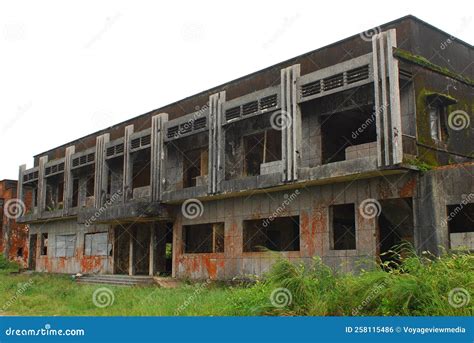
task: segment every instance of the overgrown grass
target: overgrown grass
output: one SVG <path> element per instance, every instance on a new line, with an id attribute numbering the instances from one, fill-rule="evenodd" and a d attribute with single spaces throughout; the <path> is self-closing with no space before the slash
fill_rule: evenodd
<path id="1" fill-rule="evenodd" d="M 468 302 L 469 298 L 474 295 L 474 256 L 469 253 L 448 254 L 438 257 L 428 255 L 420 256 L 404 251 L 402 255 L 398 253 L 398 262 L 385 263 L 384 270 L 380 268 L 364 271 L 358 275 L 334 273 L 330 268 L 321 263 L 320 259 L 315 258 L 311 264 L 293 264 L 282 258 L 275 264 L 265 280 L 245 289 L 235 290 L 232 300 L 234 307 L 239 315 L 265 314 L 270 315 L 344 315 L 395 316 L 399 315 L 418 316 L 460 316 L 469 316 L 474 314 L 474 304 L 472 299 Z M 281 308 L 273 306 L 270 297 L 272 291 L 284 287 L 291 295 L 291 302 Z"/>
<path id="2" fill-rule="evenodd" d="M 4 268 L 0 275 L 0 313 L 18 315 L 95 315 L 99 316 L 148 315 L 218 316 L 224 315 L 341 315 L 472 315 L 474 311 L 473 300 L 461 307 L 455 307 L 450 304 L 449 293 L 454 289 L 464 289 L 470 296 L 474 296 L 474 256 L 468 253 L 446 254 L 440 257 L 406 254 L 399 256 L 398 263 L 385 264 L 385 271 L 379 268 L 363 271 L 359 275 L 335 273 L 316 258 L 309 264 L 293 264 L 285 260 L 279 260 L 265 278 L 260 279 L 251 285 L 227 286 L 220 284 L 186 284 L 172 290 L 154 287 L 123 287 L 105 286 L 113 292 L 115 302 L 106 308 L 98 308 L 92 300 L 94 292 L 103 285 L 78 285 L 71 277 L 47 274 L 7 274 Z M 291 303 L 277 307 L 272 304 L 271 295 L 278 288 L 286 288 L 291 296 Z M 277 304 L 285 303 L 285 298 L 276 298 L 275 293 L 273 298 Z M 453 298 L 454 304 L 462 303 L 463 298 Z M 19 295 L 19 288 L 24 290 Z"/>

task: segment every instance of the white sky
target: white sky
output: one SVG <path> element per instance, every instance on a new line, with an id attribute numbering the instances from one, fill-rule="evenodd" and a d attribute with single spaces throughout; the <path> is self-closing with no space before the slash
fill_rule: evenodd
<path id="1" fill-rule="evenodd" d="M 382 1 L 242 1 L 87 1 L 0 1 L 0 178 L 18 179 L 18 165 L 26 163 L 28 168 L 32 167 L 32 156 L 67 142 L 228 81 L 406 15 L 411 14 L 473 45 L 474 39 L 473 1 L 453 1 L 443 4 L 398 0 L 390 5 Z"/>

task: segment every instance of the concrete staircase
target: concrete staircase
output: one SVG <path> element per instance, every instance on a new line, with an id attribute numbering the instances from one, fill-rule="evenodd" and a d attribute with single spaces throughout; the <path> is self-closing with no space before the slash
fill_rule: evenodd
<path id="1" fill-rule="evenodd" d="M 120 275 L 98 274 L 91 274 L 87 275 L 83 275 L 76 278 L 76 282 L 80 284 L 101 284 L 123 286 L 155 286 L 156 284 L 154 278 L 149 276 L 138 276 Z"/>

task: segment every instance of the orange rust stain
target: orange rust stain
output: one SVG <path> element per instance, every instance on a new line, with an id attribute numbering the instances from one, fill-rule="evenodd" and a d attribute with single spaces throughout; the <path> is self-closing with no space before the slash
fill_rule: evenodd
<path id="1" fill-rule="evenodd" d="M 84 272 L 91 272 L 96 271 L 101 268 L 102 264 L 102 258 L 99 256 L 83 256 L 80 261 L 81 267 L 81 271 Z"/>
<path id="2" fill-rule="evenodd" d="M 415 178 L 412 178 L 406 182 L 399 191 L 399 196 L 403 198 L 408 197 L 412 197 L 414 194 L 414 190 L 416 185 L 416 181 Z"/>

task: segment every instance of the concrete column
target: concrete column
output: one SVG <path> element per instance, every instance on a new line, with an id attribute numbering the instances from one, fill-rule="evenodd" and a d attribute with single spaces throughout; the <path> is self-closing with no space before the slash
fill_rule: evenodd
<path id="1" fill-rule="evenodd" d="M 395 164 L 401 163 L 403 158 L 400 100 L 399 79 L 399 73 L 398 60 L 393 57 L 393 47 L 397 46 L 395 28 L 372 36 L 373 62 L 374 86 L 377 140 L 377 146 L 378 166 L 389 166 Z"/>
<path id="2" fill-rule="evenodd" d="M 165 161 L 165 148 L 163 139 L 165 134 L 164 129 L 164 125 L 168 120 L 168 113 L 161 113 L 152 117 L 151 138 L 151 189 L 152 201 L 161 201 L 162 187 L 164 175 Z"/>
<path id="3" fill-rule="evenodd" d="M 297 100 L 297 87 L 296 82 L 300 75 L 300 64 L 281 69 L 281 109 L 280 118 L 282 134 L 282 153 L 283 171 L 282 181 L 293 181 L 298 180 L 297 169 L 300 164 L 301 154 L 301 138 L 302 134 L 301 125 L 301 112 Z"/>
<path id="4" fill-rule="evenodd" d="M 132 198 L 133 192 L 132 186 L 133 166 L 130 151 L 130 146 L 131 136 L 134 131 L 134 125 L 129 125 L 125 127 L 124 138 L 124 156 L 123 161 L 124 159 L 123 174 L 123 201 L 125 202 Z"/>
<path id="5" fill-rule="evenodd" d="M 130 237 L 129 244 L 129 275 L 135 275 L 134 258 L 134 239 L 135 241 L 134 235 L 134 231 L 133 227 L 129 227 L 128 229 L 129 233 L 129 239 Z"/>
<path id="6" fill-rule="evenodd" d="M 226 95 L 225 91 L 210 95 L 209 102 L 209 119 L 208 123 L 209 131 L 209 146 L 208 175 L 208 193 L 213 194 L 220 191 L 220 184 L 224 177 L 225 170 L 224 169 L 224 155 L 225 151 L 224 142 L 225 139 L 222 128 L 222 108 L 225 101 Z"/>
<path id="7" fill-rule="evenodd" d="M 100 208 L 104 204 L 106 200 L 107 190 L 107 180 L 108 176 L 106 160 L 105 161 L 106 151 L 106 143 L 108 143 L 110 139 L 110 135 L 107 133 L 97 137 L 96 140 L 95 163 L 95 172 L 94 195 L 94 202 L 95 208 Z"/>
<path id="8" fill-rule="evenodd" d="M 45 211 L 46 197 L 46 186 L 45 169 L 45 165 L 48 161 L 48 156 L 43 156 L 39 158 L 38 179 L 38 213 L 40 214 Z"/>
<path id="9" fill-rule="evenodd" d="M 64 181 L 64 196 L 63 194 L 64 202 L 63 200 L 64 206 L 64 214 L 67 214 L 68 210 L 72 207 L 73 185 L 73 180 L 71 168 L 72 164 L 72 156 L 75 152 L 75 146 L 71 146 L 66 148 L 65 152 Z"/>
<path id="10" fill-rule="evenodd" d="M 155 272 L 155 244 L 155 229 L 154 224 L 150 224 L 150 236 L 149 255 L 149 276 L 153 276 Z"/>
<path id="11" fill-rule="evenodd" d="M 17 186 L 17 199 L 18 199 L 23 202 L 24 202 L 24 194 L 23 179 L 24 173 L 26 169 L 26 165 L 24 164 L 19 167 L 19 174 Z M 24 214 L 25 213 L 21 214 L 24 215 Z"/>

